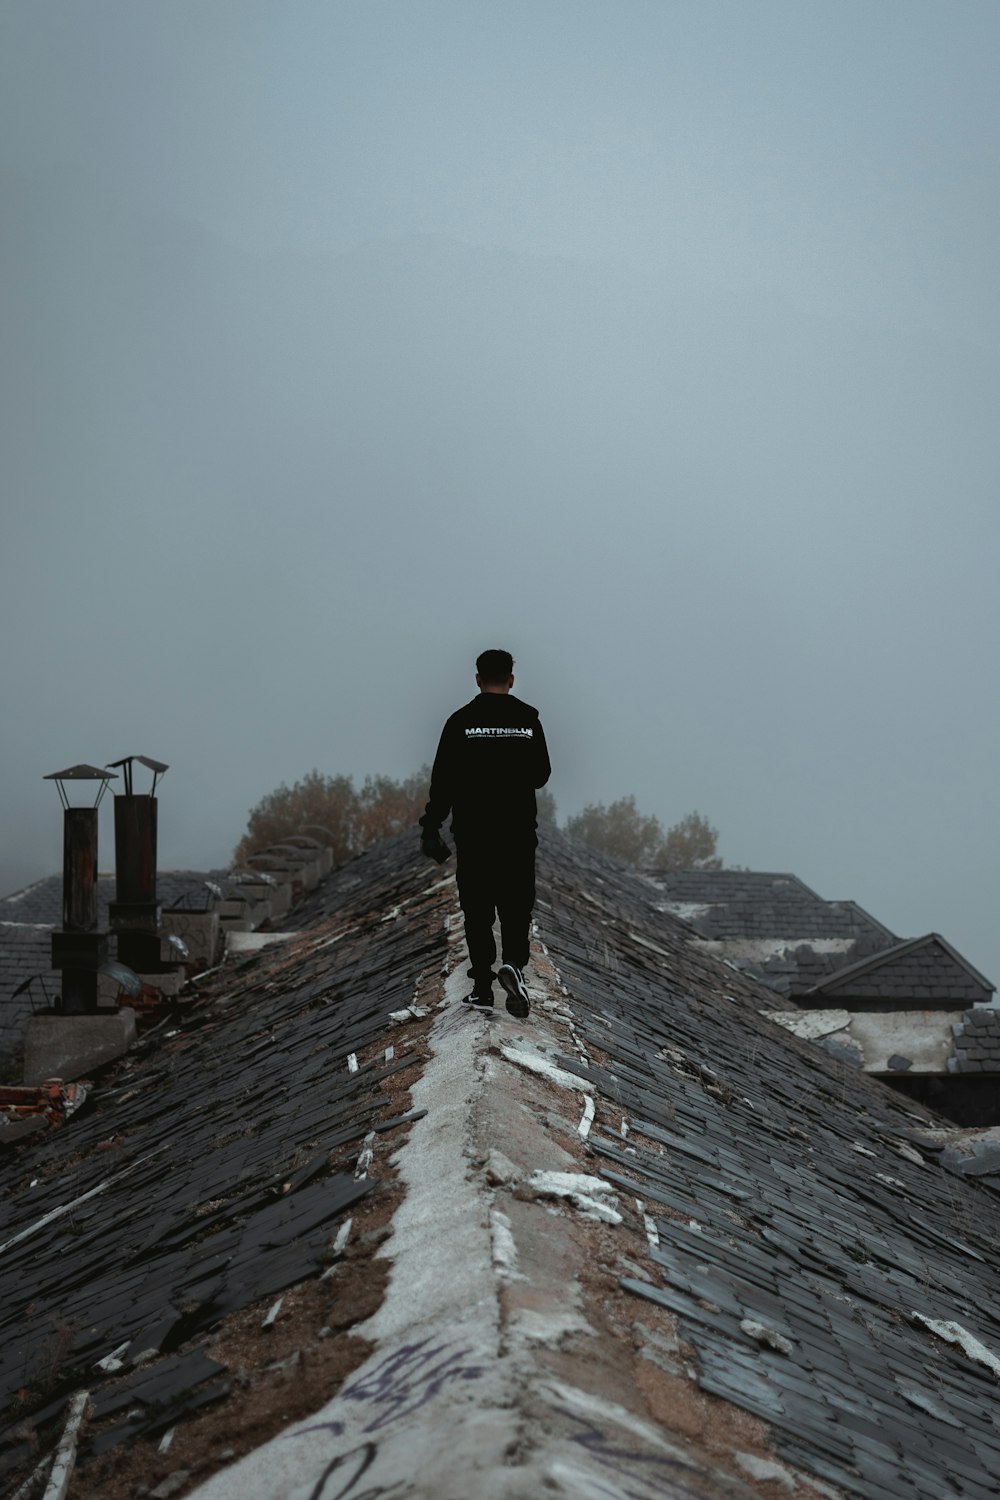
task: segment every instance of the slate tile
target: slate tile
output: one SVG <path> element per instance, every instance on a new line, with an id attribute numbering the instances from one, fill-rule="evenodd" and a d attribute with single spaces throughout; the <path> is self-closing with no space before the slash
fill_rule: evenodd
<path id="1" fill-rule="evenodd" d="M 769 1376 L 778 1387 L 806 1403 L 829 1407 L 828 1397 L 818 1384 L 809 1368 L 801 1365 L 793 1356 L 783 1361 L 775 1361 L 769 1369 Z"/>
<path id="2" fill-rule="evenodd" d="M 172 1401 L 211 1377 L 225 1372 L 225 1366 L 210 1358 L 200 1349 L 159 1361 L 115 1382 L 111 1387 L 94 1393 L 89 1401 L 93 1420 L 101 1420 L 140 1402 L 146 1406 L 159 1405 Z"/>

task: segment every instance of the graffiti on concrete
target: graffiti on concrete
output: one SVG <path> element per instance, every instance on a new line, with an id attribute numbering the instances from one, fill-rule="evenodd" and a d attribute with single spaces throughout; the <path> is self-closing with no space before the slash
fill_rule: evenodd
<path id="1" fill-rule="evenodd" d="M 356 1492 L 356 1486 L 370 1467 L 377 1453 L 377 1446 L 369 1442 L 336 1457 L 328 1464 L 318 1482 L 310 1494 L 309 1500 L 342 1500 Z"/>
<path id="2" fill-rule="evenodd" d="M 354 1403 L 368 1409 L 361 1433 L 366 1436 L 380 1431 L 395 1421 L 412 1415 L 436 1397 L 447 1384 L 477 1380 L 484 1372 L 484 1366 L 469 1361 L 472 1348 L 439 1342 L 429 1338 L 417 1343 L 403 1345 L 358 1379 L 346 1385 L 340 1393 L 339 1401 Z M 345 1431 L 345 1421 L 335 1419 L 309 1425 L 291 1436 L 321 1431 L 339 1436 Z"/>
<path id="3" fill-rule="evenodd" d="M 434 1342 L 429 1338 L 419 1343 L 403 1346 L 384 1360 L 363 1378 L 345 1388 L 341 1397 L 352 1402 L 370 1403 L 374 1409 L 372 1418 L 363 1430 L 366 1434 L 379 1431 L 390 1423 L 413 1414 L 438 1395 L 445 1385 L 476 1380 L 484 1373 L 483 1366 L 467 1362 L 472 1348 Z"/>
<path id="4" fill-rule="evenodd" d="M 374 1462 L 378 1449 L 374 1442 L 366 1442 L 344 1454 L 339 1455 L 328 1464 L 316 1486 L 310 1493 L 309 1500 L 386 1500 L 402 1500 L 411 1488 L 401 1482 L 388 1485 L 377 1485 L 358 1490 L 357 1486 Z"/>
<path id="5" fill-rule="evenodd" d="M 416 1343 L 402 1345 L 343 1388 L 337 1404 L 352 1402 L 356 1412 L 341 1418 L 311 1423 L 290 1437 L 322 1432 L 335 1438 L 342 1437 L 349 1423 L 358 1436 L 357 1444 L 329 1461 L 308 1500 L 406 1500 L 414 1494 L 408 1481 L 399 1480 L 379 1484 L 371 1471 L 380 1453 L 376 1437 L 392 1424 L 414 1416 L 446 1388 L 483 1377 L 486 1367 L 473 1361 L 471 1346 L 428 1338 Z M 592 1415 L 584 1415 L 559 1402 L 549 1408 L 568 1424 L 568 1439 L 585 1460 L 592 1494 L 614 1500 L 699 1500 L 703 1492 L 691 1485 L 691 1470 L 681 1457 L 635 1445 L 613 1421 L 606 1426 Z M 357 1427 L 350 1415 L 362 1418 Z"/>
<path id="6" fill-rule="evenodd" d="M 691 1468 L 682 1459 L 644 1449 L 634 1448 L 605 1431 L 598 1422 L 562 1407 L 556 1410 L 576 1428 L 570 1435 L 572 1441 L 585 1451 L 594 1468 L 590 1476 L 591 1486 L 602 1483 L 602 1469 L 607 1477 L 606 1493 L 610 1500 L 702 1500 L 704 1491 L 685 1482 L 685 1475 Z"/>
<path id="7" fill-rule="evenodd" d="M 416 1413 L 451 1383 L 477 1380 L 484 1372 L 484 1366 L 469 1361 L 470 1347 L 427 1340 L 402 1346 L 342 1390 L 338 1401 L 358 1404 L 365 1419 L 360 1433 L 364 1438 Z M 310 1495 L 310 1500 L 392 1500 L 403 1500 L 411 1489 L 401 1481 L 359 1487 L 378 1455 L 378 1444 L 369 1438 L 330 1461 Z M 336 1437 L 344 1435 L 346 1421 L 333 1419 L 309 1425 L 288 1436 L 297 1437 L 321 1431 Z"/>

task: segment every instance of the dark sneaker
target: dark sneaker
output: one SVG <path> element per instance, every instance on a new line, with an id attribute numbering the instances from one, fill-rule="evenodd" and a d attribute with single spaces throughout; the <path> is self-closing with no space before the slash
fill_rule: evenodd
<path id="1" fill-rule="evenodd" d="M 504 964 L 500 969 L 497 976 L 499 982 L 505 993 L 506 1010 L 517 1019 L 526 1019 L 530 1011 L 530 1000 L 521 970 L 510 964 Z"/>
<path id="2" fill-rule="evenodd" d="M 475 989 L 473 992 L 462 999 L 461 1003 L 464 1007 L 481 1012 L 492 1013 L 494 1009 L 492 993 L 481 993 Z"/>

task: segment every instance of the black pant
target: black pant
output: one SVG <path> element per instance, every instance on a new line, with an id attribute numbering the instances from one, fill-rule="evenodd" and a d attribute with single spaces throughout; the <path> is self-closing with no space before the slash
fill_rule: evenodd
<path id="1" fill-rule="evenodd" d="M 533 833 L 513 842 L 509 839 L 467 839 L 456 843 L 458 887 L 470 960 L 470 974 L 477 988 L 491 983 L 496 955 L 493 927 L 495 916 L 500 916 L 503 961 L 523 970 L 528 961 L 530 922 L 535 893 L 535 851 L 537 840 Z"/>

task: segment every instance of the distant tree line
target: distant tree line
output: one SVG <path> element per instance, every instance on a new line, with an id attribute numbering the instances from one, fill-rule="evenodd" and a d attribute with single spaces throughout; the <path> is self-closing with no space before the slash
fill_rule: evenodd
<path id="1" fill-rule="evenodd" d="M 429 795 L 430 767 L 426 765 L 401 781 L 385 776 L 369 776 L 356 788 L 352 777 L 325 775 L 314 769 L 290 787 L 283 784 L 266 796 L 250 811 L 247 830 L 232 856 L 237 867 L 252 855 L 294 834 L 308 831 L 330 845 L 339 865 L 385 837 L 415 827 Z M 723 866 L 717 852 L 718 831 L 697 811 L 664 830 L 657 817 L 640 813 L 633 795 L 609 804 L 590 804 L 563 822 L 564 833 L 642 869 L 717 869 Z M 555 800 L 548 788 L 538 793 L 539 820 L 558 827 Z"/>
<path id="2" fill-rule="evenodd" d="M 233 854 L 234 864 L 241 865 L 249 856 L 294 834 L 308 832 L 329 844 L 339 865 L 385 837 L 413 827 L 423 812 L 429 793 L 430 767 L 426 764 L 410 776 L 398 781 L 386 776 L 368 776 L 357 789 L 351 776 L 323 774 L 314 769 L 290 787 L 283 784 L 266 796 L 250 811 L 247 830 Z"/>
<path id="3" fill-rule="evenodd" d="M 642 814 L 637 807 L 634 796 L 627 796 L 609 805 L 589 804 L 579 813 L 566 819 L 564 830 L 568 835 L 640 868 L 659 869 L 720 869 L 723 862 L 717 853 L 718 832 L 701 813 L 694 811 L 665 830 L 655 816 Z"/>

